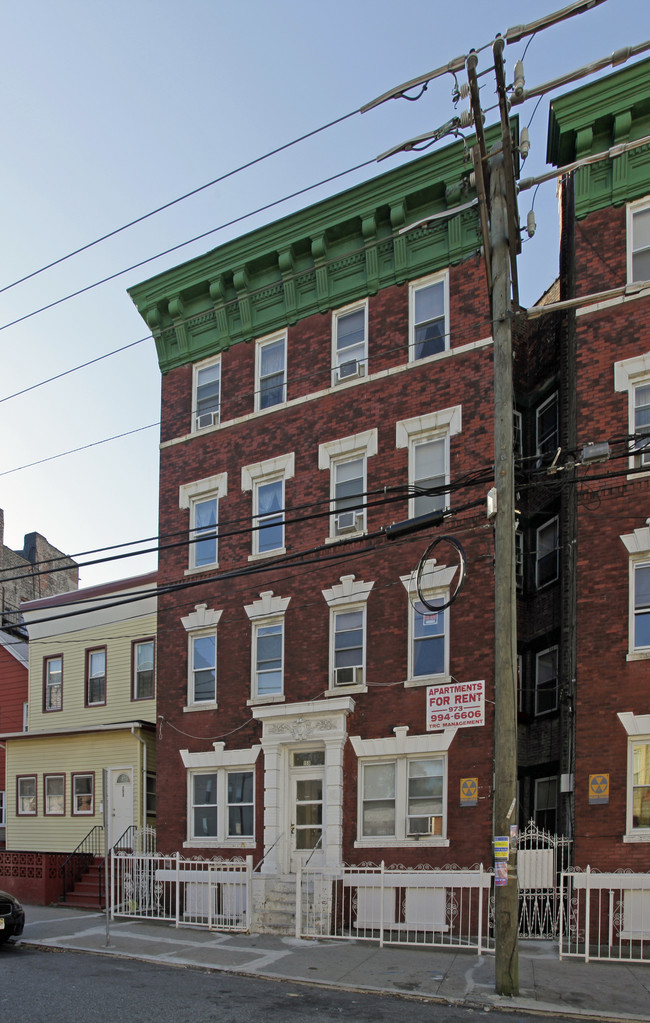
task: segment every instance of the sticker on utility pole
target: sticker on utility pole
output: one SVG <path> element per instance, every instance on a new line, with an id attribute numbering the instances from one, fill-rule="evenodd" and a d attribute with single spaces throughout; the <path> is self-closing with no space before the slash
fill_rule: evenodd
<path id="1" fill-rule="evenodd" d="M 604 804 L 609 803 L 609 774 L 593 774 L 589 776 L 589 804 Z"/>
<path id="2" fill-rule="evenodd" d="M 495 861 L 504 860 L 508 860 L 509 854 L 509 836 L 493 837 L 493 852 Z"/>
<path id="3" fill-rule="evenodd" d="M 449 728 L 480 726 L 485 725 L 484 692 L 485 684 L 483 680 L 463 683 L 456 682 L 444 685 L 427 686 L 427 699 L 426 722 L 427 731 Z"/>
<path id="4" fill-rule="evenodd" d="M 495 861 L 494 878 L 494 882 L 496 886 L 506 886 L 508 883 L 508 864 L 506 860 Z"/>

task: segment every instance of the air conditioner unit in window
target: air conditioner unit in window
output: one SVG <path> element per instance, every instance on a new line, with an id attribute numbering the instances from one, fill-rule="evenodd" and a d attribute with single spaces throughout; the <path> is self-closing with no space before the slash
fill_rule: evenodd
<path id="1" fill-rule="evenodd" d="M 363 529 L 363 513 L 356 511 L 339 512 L 336 516 L 336 530 L 337 534 L 359 531 Z"/>
<path id="2" fill-rule="evenodd" d="M 334 684 L 338 687 L 355 685 L 359 685 L 363 684 L 363 668 L 360 666 L 338 667 L 334 668 Z"/>
<path id="3" fill-rule="evenodd" d="M 427 836 L 442 832 L 439 824 L 437 831 L 436 829 L 436 822 L 442 819 L 434 816 L 409 816 L 407 819 L 407 834 L 410 836 Z"/>
<path id="4" fill-rule="evenodd" d="M 356 359 L 352 359 L 337 366 L 336 373 L 337 382 L 365 375 L 365 362 Z"/>
<path id="5" fill-rule="evenodd" d="M 196 416 L 196 429 L 203 429 L 214 425 L 219 422 L 219 411 L 217 410 L 200 414 Z"/>

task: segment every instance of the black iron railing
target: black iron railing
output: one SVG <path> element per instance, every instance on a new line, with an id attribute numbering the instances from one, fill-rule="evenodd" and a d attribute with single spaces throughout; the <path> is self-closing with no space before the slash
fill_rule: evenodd
<path id="1" fill-rule="evenodd" d="M 61 866 L 62 882 L 62 890 L 61 899 L 65 902 L 67 894 L 88 869 L 95 859 L 102 858 L 102 867 L 105 850 L 104 845 L 104 829 L 102 825 L 95 825 L 82 841 Z M 99 876 L 99 884 L 98 895 L 101 903 L 103 890 L 102 883 L 102 871 L 100 867 Z"/>

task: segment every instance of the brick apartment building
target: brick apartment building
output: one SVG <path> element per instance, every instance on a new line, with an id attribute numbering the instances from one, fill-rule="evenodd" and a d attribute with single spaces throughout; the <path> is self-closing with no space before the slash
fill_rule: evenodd
<path id="1" fill-rule="evenodd" d="M 130 294 L 155 337 L 162 374 L 158 678 L 158 844 L 161 851 L 212 857 L 251 854 L 269 888 L 303 861 L 328 865 L 385 860 L 407 866 L 491 863 L 493 743 L 494 543 L 484 501 L 493 480 L 492 337 L 480 235 L 463 145 L 455 144 L 235 240 L 131 289 Z M 650 552 L 647 460 L 638 437 L 648 421 L 648 298 L 568 313 L 556 300 L 624 285 L 650 234 L 643 197 L 650 194 L 648 149 L 568 175 L 563 187 L 561 282 L 542 299 L 549 310 L 535 323 L 516 310 L 515 416 L 518 502 L 519 816 L 574 838 L 577 864 L 646 866 L 650 824 L 642 805 L 649 790 L 648 583 Z M 552 107 L 549 158 L 557 165 L 648 132 L 649 62 L 643 62 L 557 101 Z M 484 682 L 484 725 L 438 728 L 426 718 L 430 686 L 439 697 Z M 462 593 L 444 610 L 459 580 L 455 548 L 442 542 L 423 567 L 420 603 L 415 572 L 430 541 L 442 534 L 454 536 L 466 553 L 467 577 Z M 382 531 L 392 523 L 444 508 L 445 524 L 391 541 Z M 579 458 L 582 445 L 606 439 L 620 459 L 600 466 Z"/>

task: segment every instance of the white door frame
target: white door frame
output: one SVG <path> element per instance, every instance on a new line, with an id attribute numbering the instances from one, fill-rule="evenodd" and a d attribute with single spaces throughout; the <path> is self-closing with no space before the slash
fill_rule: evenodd
<path id="1" fill-rule="evenodd" d="M 118 840 L 127 828 L 135 823 L 135 769 L 133 765 L 117 767 L 107 767 L 108 789 L 108 814 L 107 818 L 109 830 L 109 849 Z M 131 807 L 130 812 L 130 819 L 128 813 L 123 815 L 121 819 L 129 822 L 125 824 L 116 824 L 115 811 L 115 786 L 120 774 L 130 774 Z"/>

